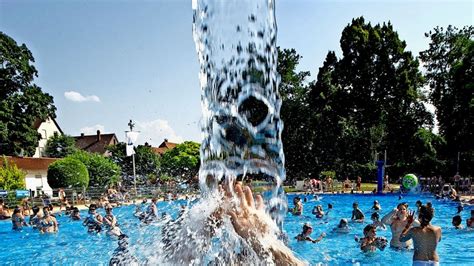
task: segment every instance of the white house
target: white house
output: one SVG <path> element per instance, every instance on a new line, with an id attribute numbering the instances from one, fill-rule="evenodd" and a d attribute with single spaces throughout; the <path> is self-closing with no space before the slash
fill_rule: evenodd
<path id="1" fill-rule="evenodd" d="M 62 136 L 63 132 L 55 120 L 49 117 L 44 121 L 42 121 L 38 119 L 33 126 L 34 126 L 41 135 L 41 139 L 40 139 L 34 155 L 33 154 L 33 158 L 40 158 L 45 156 L 45 148 L 47 140 L 55 134 L 60 134 Z"/>
<path id="2" fill-rule="evenodd" d="M 47 174 L 48 166 L 55 161 L 59 159 L 55 158 L 48 158 L 14 157 L 6 156 L 6 158 L 10 164 L 14 164 L 20 169 L 26 172 L 25 182 L 26 184 L 26 189 L 29 190 L 34 191 L 37 196 L 39 191 L 43 191 L 46 194 L 52 196 L 52 189 L 49 185 L 47 181 Z"/>

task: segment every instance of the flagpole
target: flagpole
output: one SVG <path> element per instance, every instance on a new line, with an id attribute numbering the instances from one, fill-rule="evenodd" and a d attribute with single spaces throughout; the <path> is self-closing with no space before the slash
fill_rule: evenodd
<path id="1" fill-rule="evenodd" d="M 136 182 L 136 174 L 135 157 L 135 152 L 133 151 L 132 156 L 132 162 L 133 172 L 134 188 L 135 192 L 135 196 L 136 198 L 138 194 Z M 130 131 L 128 131 L 134 133 L 133 129 L 135 125 L 131 119 L 128 124 L 129 128 L 130 126 Z M 135 142 L 135 140 L 132 141 Z M 129 143 L 126 144 L 129 145 Z M 133 149 L 133 145 L 134 146 L 133 144 L 132 149 Z M 126 132 L 127 134 L 127 131 Z"/>

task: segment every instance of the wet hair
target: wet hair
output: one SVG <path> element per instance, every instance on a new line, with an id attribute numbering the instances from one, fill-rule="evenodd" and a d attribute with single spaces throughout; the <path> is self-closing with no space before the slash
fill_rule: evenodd
<path id="1" fill-rule="evenodd" d="M 37 206 L 33 206 L 32 209 L 34 215 L 38 213 L 40 210 L 41 209 Z"/>
<path id="2" fill-rule="evenodd" d="M 43 207 L 43 213 L 46 211 L 50 211 L 52 210 L 48 207 L 50 206 L 47 206 Z"/>
<path id="3" fill-rule="evenodd" d="M 460 215 L 457 215 L 453 217 L 452 221 L 453 225 L 458 226 L 462 223 L 462 219 Z"/>
<path id="4" fill-rule="evenodd" d="M 416 202 L 417 207 L 419 204 L 421 207 L 422 203 L 420 200 L 419 200 L 417 201 Z"/>
<path id="5" fill-rule="evenodd" d="M 374 200 L 374 205 L 377 204 L 378 204 L 380 203 L 376 200 Z"/>
<path id="6" fill-rule="evenodd" d="M 397 206 L 397 210 L 398 209 L 402 206 L 406 206 L 404 207 L 408 208 L 408 203 L 404 202 L 401 202 L 403 203 L 399 203 Z"/>
<path id="7" fill-rule="evenodd" d="M 309 223 L 305 223 L 303 226 L 303 233 L 305 233 L 310 229 L 312 229 L 312 227 Z"/>
<path id="8" fill-rule="evenodd" d="M 376 230 L 376 226 L 369 224 L 371 225 L 367 225 L 364 229 L 363 232 L 365 237 L 366 235 L 367 237 L 368 232 L 372 230 Z"/>
<path id="9" fill-rule="evenodd" d="M 14 212 L 13 210 L 13 214 L 21 213 L 21 209 L 19 207 L 15 207 Z"/>
<path id="10" fill-rule="evenodd" d="M 333 207 L 334 206 L 330 203 L 328 203 L 328 209 L 332 209 Z"/>
<path id="11" fill-rule="evenodd" d="M 433 209 L 427 206 L 423 205 L 420 207 L 419 216 L 420 222 L 422 226 L 425 226 L 429 224 L 433 217 L 434 216 Z"/>
<path id="12" fill-rule="evenodd" d="M 353 207 L 358 207 L 358 203 L 356 202 L 354 202 L 353 205 Z"/>
<path id="13" fill-rule="evenodd" d="M 378 213 L 376 212 L 374 212 L 373 214 L 372 212 L 371 219 L 374 219 L 379 220 L 380 217 Z"/>
<path id="14" fill-rule="evenodd" d="M 338 226 L 340 228 L 342 228 L 343 224 L 347 225 L 348 223 L 347 219 L 341 219 Z"/>

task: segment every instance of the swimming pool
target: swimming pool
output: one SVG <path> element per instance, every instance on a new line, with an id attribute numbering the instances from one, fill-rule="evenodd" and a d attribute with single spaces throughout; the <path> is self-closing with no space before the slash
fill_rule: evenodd
<path id="1" fill-rule="evenodd" d="M 299 256 L 312 264 L 349 265 L 411 265 L 413 251 L 395 252 L 389 248 L 371 255 L 361 253 L 354 239 L 355 235 L 361 236 L 363 228 L 369 221 L 372 203 L 376 198 L 382 206 L 381 216 L 392 209 L 399 203 L 398 196 L 358 195 L 323 195 L 319 201 L 315 201 L 312 196 L 307 196 L 308 201 L 303 203 L 304 211 L 302 216 L 287 215 L 284 227 L 289 237 L 289 245 Z M 117 241 L 103 234 L 88 234 L 81 222 L 72 221 L 66 217 L 59 217 L 60 229 L 59 234 L 40 234 L 29 227 L 20 232 L 12 232 L 10 221 L 0 221 L 0 264 L 83 264 L 107 264 L 114 250 L 117 246 Z M 474 230 L 452 230 L 451 219 L 455 215 L 457 204 L 452 202 L 439 201 L 429 196 L 405 196 L 401 201 L 407 202 L 413 210 L 416 200 L 431 201 L 436 211 L 433 223 L 442 227 L 443 237 L 438 247 L 438 251 L 442 265 L 469 265 L 474 263 Z M 145 261 L 148 256 L 157 252 L 153 247 L 154 236 L 159 230 L 158 225 L 143 226 L 133 215 L 134 207 L 128 206 L 114 209 L 114 213 L 117 217 L 123 231 L 130 236 L 130 249 L 141 261 Z M 359 203 L 359 208 L 365 212 L 367 222 L 363 224 L 354 223 L 350 224 L 352 231 L 348 234 L 336 234 L 330 232 L 337 224 L 341 218 L 351 218 L 352 205 L 355 201 Z M 293 238 L 301 231 L 302 225 L 306 222 L 312 223 L 314 230 L 311 237 L 316 238 L 322 232 L 326 232 L 327 236 L 320 243 L 298 242 Z M 314 206 L 320 204 L 326 209 L 328 203 L 333 204 L 334 208 L 327 218 L 317 219 L 310 213 Z M 158 206 L 159 210 L 176 215 L 184 201 L 159 202 Z M 468 217 L 471 207 L 466 207 L 462 213 L 463 225 Z M 377 235 L 390 238 L 390 231 L 377 230 Z M 289 206 L 296 195 L 288 195 Z M 84 211 L 81 216 L 85 217 Z M 103 210 L 98 211 L 103 214 Z"/>

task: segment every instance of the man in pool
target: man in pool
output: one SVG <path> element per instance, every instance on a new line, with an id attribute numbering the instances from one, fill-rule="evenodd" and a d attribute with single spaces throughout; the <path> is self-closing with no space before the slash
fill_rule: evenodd
<path id="1" fill-rule="evenodd" d="M 378 249 L 383 251 L 387 245 L 387 240 L 383 237 L 377 237 L 376 234 L 376 227 L 373 225 L 368 225 L 363 229 L 364 237 L 359 240 L 356 236 L 356 241 L 360 243 L 360 249 L 364 252 L 374 252 L 378 247 Z"/>
<path id="2" fill-rule="evenodd" d="M 392 238 L 390 242 L 390 247 L 397 249 L 407 249 L 411 247 L 412 243 L 410 239 L 406 241 L 400 241 L 400 235 L 407 224 L 408 223 L 407 218 L 408 213 L 407 212 L 408 205 L 405 203 L 400 203 L 396 208 L 382 218 L 382 223 L 391 227 Z M 419 222 L 415 220 L 411 225 L 419 226 Z"/>
<path id="3" fill-rule="evenodd" d="M 316 239 L 312 239 L 310 236 L 313 231 L 313 229 L 311 225 L 307 223 L 306 222 L 303 226 L 302 232 L 295 237 L 297 240 L 298 241 L 309 241 L 313 243 L 316 243 L 320 241 L 325 237 L 325 233 L 321 233 L 321 235 Z"/>
<path id="4" fill-rule="evenodd" d="M 333 229 L 333 232 L 338 233 L 349 233 L 350 229 L 348 225 L 348 223 L 347 219 L 344 218 L 340 220 L 340 222 L 337 227 Z"/>
<path id="5" fill-rule="evenodd" d="M 365 218 L 365 216 L 362 211 L 358 208 L 358 203 L 356 202 L 353 203 L 353 208 L 351 220 L 355 222 L 363 222 Z"/>
<path id="6" fill-rule="evenodd" d="M 373 214 L 372 212 L 371 219 L 373 223 L 371 224 L 374 225 L 376 228 L 379 227 L 384 230 L 386 230 L 386 228 L 385 224 L 380 221 L 379 213 L 375 212 Z"/>
<path id="7" fill-rule="evenodd" d="M 419 215 L 420 223 L 419 227 L 411 227 L 414 221 L 414 211 L 407 216 L 407 223 L 400 236 L 400 242 L 404 242 L 413 239 L 414 245 L 413 266 L 434 266 L 439 265 L 439 257 L 436 250 L 438 242 L 440 242 L 442 234 L 440 227 L 431 225 L 430 223 L 433 217 L 433 209 L 421 205 Z"/>
<path id="8" fill-rule="evenodd" d="M 297 216 L 302 215 L 303 209 L 303 205 L 302 205 L 300 197 L 296 196 L 293 201 L 294 205 L 294 208 L 292 210 L 292 214 Z"/>

